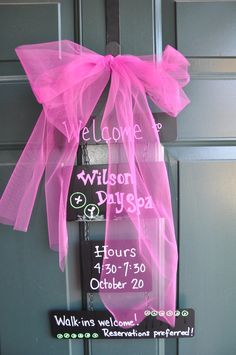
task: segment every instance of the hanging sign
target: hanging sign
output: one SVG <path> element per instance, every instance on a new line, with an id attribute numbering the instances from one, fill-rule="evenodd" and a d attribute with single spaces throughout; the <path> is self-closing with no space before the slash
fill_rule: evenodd
<path id="1" fill-rule="evenodd" d="M 70 185 L 69 193 L 68 197 L 67 220 L 70 221 L 78 220 L 79 221 L 105 220 L 106 206 L 106 197 L 108 173 L 108 165 L 86 165 L 84 166 L 76 166 L 73 170 Z"/>
<path id="2" fill-rule="evenodd" d="M 146 265 L 145 260 L 141 259 L 140 253 L 135 242 L 127 239 L 120 241 L 112 241 L 105 245 L 103 241 L 85 241 L 81 243 L 81 250 L 83 274 L 83 288 L 87 292 L 99 292 L 99 290 L 106 290 L 110 292 L 146 292 L 152 290 L 152 274 Z M 100 280 L 102 272 L 104 277 Z"/>
<path id="3" fill-rule="evenodd" d="M 158 312 L 145 311 L 146 318 L 139 324 L 135 326 L 135 313 L 134 315 L 134 319 L 123 321 L 117 321 L 108 311 L 53 311 L 49 312 L 49 318 L 52 336 L 60 340 L 63 339 L 115 339 L 135 339 L 184 338 L 182 337 L 190 338 L 194 336 L 194 309 L 182 309 L 175 311 L 176 320 L 175 327 L 170 327 L 168 324 L 156 319 Z M 164 311 L 158 313 L 162 316 Z"/>
<path id="4" fill-rule="evenodd" d="M 134 193 L 127 192 L 124 188 L 124 186 L 131 186 L 133 183 L 133 179 L 131 173 L 125 170 L 125 166 L 121 169 L 122 164 L 119 165 L 119 172 L 109 174 L 109 170 L 107 165 L 87 165 L 74 167 L 70 184 L 69 193 L 67 203 L 67 221 L 100 221 L 105 220 L 107 204 L 115 206 L 116 214 L 116 218 L 122 217 L 126 214 L 125 207 L 132 213 L 142 213 L 145 217 L 149 212 L 149 217 L 153 215 L 154 208 L 152 196 L 150 194 L 140 195 L 135 199 Z M 107 194 L 107 186 L 108 184 L 112 186 L 118 186 L 117 191 L 111 194 Z"/>
<path id="5" fill-rule="evenodd" d="M 109 139 L 119 142 L 124 132 L 116 127 L 114 128 L 108 133 L 107 127 L 101 128 L 101 117 L 97 116 L 98 117 L 93 117 L 89 120 L 87 125 L 81 130 L 80 137 L 80 142 L 88 144 L 103 144 L 107 143 Z M 170 142 L 176 140 L 177 134 L 177 121 L 163 112 L 157 113 L 152 113 L 155 120 L 155 127 L 159 134 L 160 140 L 162 143 L 166 142 Z M 141 130 L 140 126 L 137 123 L 134 128 L 134 136 L 138 139 L 140 138 Z"/>

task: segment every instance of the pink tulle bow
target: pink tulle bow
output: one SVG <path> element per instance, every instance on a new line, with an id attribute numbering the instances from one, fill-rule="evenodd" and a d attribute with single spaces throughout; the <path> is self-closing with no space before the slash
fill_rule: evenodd
<path id="1" fill-rule="evenodd" d="M 49 240 L 51 249 L 59 251 L 60 268 L 64 268 L 68 247 L 68 239 L 66 221 L 67 200 L 69 185 L 79 143 L 80 131 L 84 128 L 105 88 L 110 81 L 109 95 L 106 102 L 101 125 L 109 150 L 108 174 L 110 181 L 107 185 L 107 200 L 105 248 L 99 288 L 101 297 L 105 305 L 112 313 L 121 326 L 126 327 L 131 324 L 126 321 L 131 319 L 134 325 L 139 323 L 148 312 L 152 312 L 173 326 L 175 318 L 177 251 L 167 173 L 163 159 L 160 153 L 160 143 L 154 120 L 148 104 L 146 94 L 162 110 L 175 117 L 189 102 L 182 88 L 189 82 L 189 76 L 187 71 L 189 63 L 182 54 L 168 45 L 162 56 L 135 57 L 131 55 L 103 56 L 68 40 L 64 41 L 20 46 L 16 50 L 38 102 L 44 106 L 42 112 L 0 200 L 0 219 L 2 223 L 13 225 L 16 230 L 27 231 L 39 184 L 45 171 L 45 187 Z M 112 272 L 107 272 L 108 264 L 117 268 L 116 277 L 111 277 Z M 115 176 L 121 178 L 114 183 Z M 105 256 L 109 249 L 113 251 Z"/>

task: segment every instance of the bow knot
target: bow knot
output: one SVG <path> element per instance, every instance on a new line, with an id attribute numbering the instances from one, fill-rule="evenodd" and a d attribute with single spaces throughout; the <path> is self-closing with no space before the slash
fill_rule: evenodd
<path id="1" fill-rule="evenodd" d="M 112 69 L 112 64 L 115 58 L 113 55 L 109 54 L 105 56 L 104 59 L 105 65 L 110 69 Z"/>

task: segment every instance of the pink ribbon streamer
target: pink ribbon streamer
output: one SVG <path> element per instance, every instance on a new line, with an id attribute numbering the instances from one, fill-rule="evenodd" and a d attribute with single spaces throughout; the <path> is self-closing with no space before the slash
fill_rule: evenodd
<path id="1" fill-rule="evenodd" d="M 164 311 L 159 317 L 173 326 L 176 294 L 177 249 L 173 221 L 168 179 L 164 162 L 157 154 L 160 143 L 154 120 L 148 104 L 146 94 L 162 110 L 175 117 L 189 102 L 182 88 L 189 82 L 188 67 L 189 63 L 182 54 L 168 45 L 161 57 L 148 56 L 138 57 L 129 55 L 103 56 L 68 40 L 63 41 L 19 46 L 16 52 L 25 70 L 36 98 L 43 106 L 42 112 L 0 200 L 0 219 L 2 223 L 13 225 L 16 230 L 27 231 L 39 184 L 44 172 L 49 239 L 50 247 L 59 252 L 60 268 L 64 269 L 68 248 L 68 239 L 66 223 L 67 196 L 72 172 L 79 143 L 80 130 L 86 125 L 103 91 L 110 80 L 110 89 L 103 116 L 101 128 L 108 132 L 115 127 L 130 132 L 116 139 L 108 139 L 109 157 L 109 174 L 125 174 L 132 178 L 129 184 L 107 186 L 107 196 L 124 196 L 124 207 L 122 218 L 116 205 L 107 201 L 107 205 L 105 245 L 113 245 L 118 239 L 124 251 L 124 240 L 129 239 L 135 245 L 139 264 L 144 263 L 151 285 L 150 290 L 143 292 L 139 289 L 133 292 L 126 291 L 122 293 L 100 288 L 100 295 L 105 305 L 120 323 L 131 318 L 137 325 L 145 316 L 145 310 Z M 108 274 L 103 270 L 100 279 L 104 281 Z M 129 275 L 123 275 L 123 281 L 130 282 Z M 132 262 L 132 255 L 126 255 L 126 260 Z M 138 128 L 136 135 L 132 134 L 134 127 Z M 152 200 L 148 209 L 148 198 Z"/>

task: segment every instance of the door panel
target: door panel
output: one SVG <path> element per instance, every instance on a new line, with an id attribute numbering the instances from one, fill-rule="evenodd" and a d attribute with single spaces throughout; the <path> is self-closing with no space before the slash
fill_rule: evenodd
<path id="1" fill-rule="evenodd" d="M 232 78 L 227 78 L 223 79 L 219 74 L 214 76 L 214 80 L 202 77 L 200 78 L 193 78 L 186 91 L 192 103 L 178 116 L 178 138 L 182 140 L 194 140 L 198 139 L 205 140 L 214 138 L 215 139 L 225 139 L 236 137 L 236 122 L 235 118 L 236 106 L 235 94 L 236 90 L 236 81 Z"/>
<path id="2" fill-rule="evenodd" d="M 14 50 L 16 46 L 22 43 L 30 43 L 42 41 L 44 42 L 51 41 L 58 37 L 58 6 L 56 3 L 40 4 L 28 4 L 11 5 L 0 4 L 0 21 L 2 29 L 0 33 L 0 60 L 8 61 L 9 60 L 18 60 Z"/>
<path id="3" fill-rule="evenodd" d="M 28 82 L 23 77 L 19 76 L 18 78 L 13 77 L 6 80 L 4 77 L 0 78 L 0 90 L 1 104 L 0 109 L 1 119 L 0 144 L 20 144 L 26 143 L 41 111 L 41 106 L 36 101 Z"/>
<path id="4" fill-rule="evenodd" d="M 222 56 L 235 56 L 236 52 L 236 39 L 234 35 L 236 28 L 235 18 L 236 14 L 236 3 L 232 1 L 224 1 L 220 2 L 216 1 L 207 2 L 209 1 L 202 2 L 178 3 L 177 6 L 178 11 L 177 16 L 177 25 L 178 47 L 181 50 L 188 56 L 211 56 L 215 57 Z"/>
<path id="5" fill-rule="evenodd" d="M 8 226 L 0 225 L 0 279 L 1 291 L 0 314 L 1 354 L 13 355 L 40 354 L 70 354 L 70 343 L 66 342 L 60 343 L 51 337 L 48 321 L 48 310 L 55 308 L 63 309 L 68 306 L 67 280 L 68 275 L 59 271 L 58 262 L 58 255 L 49 249 L 46 219 L 44 193 L 42 185 L 37 197 L 28 233 L 15 232 Z M 7 182 L 24 145 L 28 138 L 37 119 L 40 109 L 32 93 L 23 71 L 15 55 L 14 48 L 21 44 L 57 40 L 65 34 L 71 40 L 74 32 L 73 14 L 73 1 L 68 1 L 61 3 L 39 1 L 6 3 L 0 0 L 0 118 L 1 122 L 0 137 L 0 192 L 2 192 Z M 83 344 L 78 342 L 76 346 L 77 352 L 82 351 Z M 80 293 L 76 303 L 80 306 Z"/>
<path id="6" fill-rule="evenodd" d="M 235 188 L 236 164 L 235 160 L 195 161 L 193 160 L 180 163 L 180 192 L 181 196 L 180 205 L 180 231 L 181 238 L 180 245 L 180 307 L 193 307 L 196 312 L 196 336 L 190 341 L 179 340 L 180 354 L 213 354 L 218 355 L 235 353 L 236 347 L 234 332 L 236 325 L 236 311 L 234 306 L 236 291 L 235 276 L 236 258 L 235 260 L 236 240 L 235 236 L 236 224 L 235 214 L 236 210 L 236 194 L 232 193 Z"/>
<path id="7" fill-rule="evenodd" d="M 35 1 L 10 1 L 0 0 L 0 58 L 1 62 L 0 67 L 0 75 L 11 75 L 24 74 L 24 71 L 18 61 L 15 51 L 15 47 L 22 44 L 44 42 L 59 40 L 62 38 L 73 39 L 74 37 L 74 19 L 73 0 L 62 0 L 57 2 L 51 1 L 46 2 L 41 0 Z"/>
<path id="8" fill-rule="evenodd" d="M 136 0 L 135 2 L 132 0 L 128 0 L 124 1 L 120 1 L 120 20 L 121 43 L 122 53 L 127 54 L 141 55 L 152 54 L 155 50 L 155 34 L 154 30 L 155 22 L 154 24 L 153 1 L 151 0 L 146 1 L 140 0 Z"/>
<path id="9" fill-rule="evenodd" d="M 156 34 L 154 30 L 153 8 L 154 4 L 153 0 L 144 1 L 142 0 L 128 0 L 124 1 L 120 1 L 120 26 L 121 48 L 122 53 L 127 54 L 133 54 L 140 55 L 153 53 Z M 83 2 L 82 11 L 82 32 L 83 44 L 87 47 L 102 54 L 105 54 L 106 38 L 106 34 L 105 11 L 104 0 L 87 0 Z"/>
<path id="10" fill-rule="evenodd" d="M 21 355 L 26 354 L 66 354 L 68 345 L 66 343 L 60 344 L 50 337 L 47 316 L 47 311 L 52 308 L 62 308 L 66 303 L 65 280 L 65 274 L 58 272 L 58 261 L 57 254 L 49 250 L 48 244 L 44 196 L 42 189 L 39 192 L 28 233 L 19 232 L 15 232 L 7 226 L 0 225 L 0 248 L 1 252 L 0 279 L 1 291 L 0 314 L 1 354 L 17 354 Z M 2 194 L 2 189 L 9 177 L 13 167 L 9 158 L 6 163 L 1 164 L 1 177 L 0 181 Z"/>
<path id="11" fill-rule="evenodd" d="M 178 49 L 188 56 L 191 63 L 191 84 L 186 88 L 192 104 L 178 117 L 178 140 L 168 147 L 169 152 L 178 161 L 179 211 L 179 307 L 194 307 L 196 314 L 196 335 L 192 340 L 184 339 L 179 340 L 179 355 L 207 355 L 234 354 L 236 349 L 236 343 L 233 330 L 236 326 L 235 319 L 234 301 L 236 296 L 236 288 L 233 281 L 236 263 L 234 255 L 236 249 L 235 228 L 236 196 L 234 192 L 236 171 L 235 156 L 235 138 L 236 134 L 235 125 L 235 74 L 236 70 L 235 49 L 235 38 L 234 34 L 236 3 L 227 1 L 221 2 L 216 1 L 206 2 L 191 1 L 187 2 L 177 1 L 177 37 Z"/>

